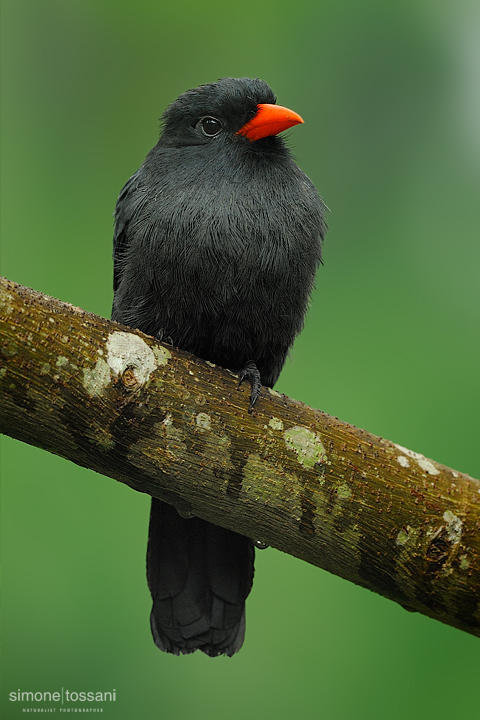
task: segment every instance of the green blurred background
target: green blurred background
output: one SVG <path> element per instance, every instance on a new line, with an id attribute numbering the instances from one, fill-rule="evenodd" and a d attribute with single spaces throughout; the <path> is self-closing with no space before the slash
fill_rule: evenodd
<path id="1" fill-rule="evenodd" d="M 460 470 L 480 478 L 478 442 L 480 382 L 479 359 L 480 12 L 478 2 L 460 0 L 400 2 L 336 0 L 224 3 L 79 0 L 3 0 L 2 45 L 2 275 L 106 317 L 110 313 L 112 213 L 118 192 L 157 139 L 159 114 L 181 91 L 222 76 L 258 76 L 270 82 L 281 103 L 298 111 L 307 121 L 288 135 L 301 168 L 313 179 L 331 210 L 325 256 L 308 320 L 277 386 L 278 390 Z M 117 702 L 104 709 L 108 717 L 153 719 L 282 718 L 365 719 L 480 717 L 480 642 L 475 638 L 429 619 L 408 613 L 393 603 L 274 550 L 257 553 L 256 578 L 248 604 L 246 645 L 235 658 L 171 657 L 155 649 L 149 631 L 149 598 L 144 573 L 149 497 L 7 437 L 2 441 L 3 573 L 3 690 L 116 690 Z M 20 708 L 4 699 L 4 718 L 21 717 Z"/>

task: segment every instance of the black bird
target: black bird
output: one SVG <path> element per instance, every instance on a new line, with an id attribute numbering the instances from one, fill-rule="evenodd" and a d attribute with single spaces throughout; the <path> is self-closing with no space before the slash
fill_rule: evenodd
<path id="1" fill-rule="evenodd" d="M 164 112 L 162 137 L 121 191 L 115 210 L 113 318 L 235 372 L 251 383 L 250 412 L 258 397 L 261 385 L 274 386 L 289 349 L 303 325 L 326 230 L 324 204 L 311 181 L 296 165 L 278 133 L 303 121 L 296 113 L 275 104 L 276 97 L 264 80 L 225 78 L 182 93 Z M 147 578 L 153 600 L 151 627 L 154 640 L 159 649 L 179 655 L 199 649 L 211 656 L 232 655 L 242 647 L 245 629 L 245 602 L 253 581 L 254 548 L 252 540 L 197 518 L 183 519 L 173 507 L 152 498 L 147 559 Z"/>

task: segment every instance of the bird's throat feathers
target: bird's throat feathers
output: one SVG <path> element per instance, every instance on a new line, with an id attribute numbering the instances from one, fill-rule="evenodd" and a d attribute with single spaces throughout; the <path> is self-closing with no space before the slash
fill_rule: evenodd
<path id="1" fill-rule="evenodd" d="M 206 261 L 218 266 L 223 261 L 245 263 L 276 264 L 288 261 L 290 250 L 294 254 L 300 252 L 303 238 L 310 244 L 318 232 L 319 218 L 312 208 L 318 208 L 318 196 L 314 186 L 292 160 L 288 151 L 278 138 L 266 138 L 281 143 L 274 153 L 238 152 L 234 146 L 204 158 L 200 148 L 175 149 L 161 146 L 151 153 L 144 166 L 144 187 L 149 188 L 136 219 L 143 238 L 148 237 L 150 244 L 148 251 L 165 260 L 165 255 L 178 256 L 178 248 L 182 247 L 182 263 L 199 266 L 203 254 Z M 151 229 L 146 233 L 144 229 L 147 224 Z"/>

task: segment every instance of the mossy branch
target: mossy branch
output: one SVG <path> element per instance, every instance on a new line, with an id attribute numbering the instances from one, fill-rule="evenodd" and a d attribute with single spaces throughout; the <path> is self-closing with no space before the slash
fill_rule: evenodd
<path id="1" fill-rule="evenodd" d="M 480 481 L 264 388 L 254 414 L 247 414 L 249 387 L 239 388 L 235 375 L 134 331 L 4 279 L 0 280 L 0 429 L 3 433 L 56 454 L 175 505 L 183 515 L 191 513 L 259 540 L 383 595 L 407 607 L 480 637 Z"/>

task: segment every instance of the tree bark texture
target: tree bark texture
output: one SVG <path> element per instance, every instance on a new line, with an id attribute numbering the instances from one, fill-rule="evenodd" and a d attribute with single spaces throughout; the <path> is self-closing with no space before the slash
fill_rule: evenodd
<path id="1" fill-rule="evenodd" d="M 4 279 L 0 283 L 0 432 L 56 454 L 172 504 L 184 515 L 192 514 L 244 534 L 372 590 L 407 607 L 480 637 L 480 481 L 265 388 L 252 415 L 247 413 L 250 386 L 238 388 L 237 376 L 145 335 Z"/>

